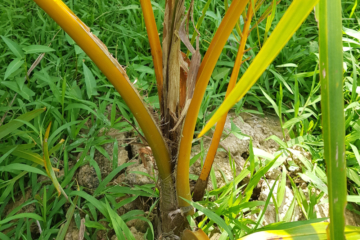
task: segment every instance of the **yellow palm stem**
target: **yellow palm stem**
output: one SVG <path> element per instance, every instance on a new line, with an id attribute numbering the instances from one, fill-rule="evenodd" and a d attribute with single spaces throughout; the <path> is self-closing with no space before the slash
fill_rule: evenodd
<path id="1" fill-rule="evenodd" d="M 204 134 L 220 119 L 223 114 L 227 113 L 230 108 L 246 94 L 246 93 L 253 85 L 278 54 L 301 24 L 312 10 L 319 0 L 294 0 L 285 13 L 268 39 L 262 48 L 240 80 L 241 83 L 237 84 L 234 89 L 220 106 L 216 112 L 205 126 L 198 136 L 199 138 Z"/>
<path id="2" fill-rule="evenodd" d="M 180 144 L 178 159 L 176 182 L 176 186 L 179 206 L 183 207 L 190 205 L 180 197 L 191 200 L 189 181 L 189 170 L 190 156 L 194 131 L 199 111 L 204 94 L 213 70 L 224 46 L 235 25 L 241 14 L 244 10 L 248 1 L 249 0 L 234 0 L 229 8 L 216 33 L 200 66 L 197 77 L 197 81 L 194 93 L 185 121 L 182 133 L 182 138 Z"/>
<path id="3" fill-rule="evenodd" d="M 251 2 L 248 10 L 247 21 L 246 21 L 243 32 L 243 37 L 240 44 L 235 62 L 231 77 L 229 83 L 225 97 L 226 98 L 234 88 L 236 84 L 236 82 L 240 69 L 245 48 L 247 40 L 249 28 L 251 22 L 253 11 L 252 12 Z M 208 177 L 219 143 L 224 127 L 226 120 L 227 114 L 224 114 L 222 118 L 219 121 L 216 127 L 213 137 L 205 162 L 203 169 L 200 175 L 200 179 L 204 180 Z"/>
<path id="4" fill-rule="evenodd" d="M 74 13 L 60 0 L 34 0 L 39 6 L 63 28 L 93 61 L 109 80 L 120 94 L 132 112 L 142 129 L 147 141 L 152 149 L 158 167 L 160 179 L 164 179 L 171 176 L 170 159 L 166 144 L 155 122 L 142 101 L 138 93 L 129 80 L 125 71 L 113 56 L 108 51 L 106 47 Z"/>
<path id="5" fill-rule="evenodd" d="M 217 124 L 213 136 L 211 144 L 206 157 L 204 165 L 198 180 L 197 181 L 194 192 L 194 200 L 198 200 L 202 199 L 205 190 L 208 177 L 216 154 L 223 131 L 227 116 L 227 113 L 222 116 L 222 117 Z M 241 40 L 234 66 L 226 93 L 225 98 L 228 96 L 235 86 L 242 62 L 242 60 L 247 40 L 249 29 L 253 14 L 252 2 L 250 0 L 250 6 L 248 7 L 247 18 L 243 29 L 242 36 L 243 36 Z M 256 0 L 254 1 L 256 4 Z"/>
<path id="6" fill-rule="evenodd" d="M 163 75 L 162 70 L 162 51 L 158 32 L 150 0 L 140 0 L 142 10 L 144 17 L 146 28 L 151 49 L 151 52 L 153 60 L 157 84 L 158 95 L 161 108 L 163 107 L 162 100 Z M 162 108 L 160 112 L 163 112 Z"/>

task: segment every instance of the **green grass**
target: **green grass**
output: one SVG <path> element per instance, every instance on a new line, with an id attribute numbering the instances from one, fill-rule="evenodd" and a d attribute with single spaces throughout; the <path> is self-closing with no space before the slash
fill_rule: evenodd
<path id="1" fill-rule="evenodd" d="M 99 135 L 101 129 L 114 128 L 124 132 L 132 131 L 132 127 L 124 118 L 136 125 L 132 115 L 119 94 L 80 48 L 32 1 L 20 1 L 3 0 L 0 4 L 0 102 L 0 120 L 6 114 L 3 125 L 30 111 L 46 107 L 47 111 L 0 138 L 0 234 L 1 239 L 63 239 L 60 227 L 67 219 L 74 218 L 76 226 L 80 227 L 82 217 L 87 219 L 85 239 L 95 239 L 96 233 L 104 227 L 99 222 L 109 223 L 105 230 L 112 235 L 122 231 L 128 234 L 128 230 L 122 222 L 135 218 L 144 219 L 149 215 L 139 210 L 134 210 L 119 218 L 112 210 L 122 206 L 114 200 L 131 192 L 132 200 L 138 197 L 157 199 L 156 185 L 112 189 L 105 186 L 111 178 L 104 178 L 92 196 L 81 187 L 77 191 L 77 185 L 72 178 L 77 168 L 88 163 L 96 150 L 106 143 L 114 143 L 113 139 Z M 304 160 L 304 167 L 298 177 L 309 183 L 309 188 L 316 188 L 326 193 L 326 168 L 324 159 L 321 120 L 320 89 L 318 71 L 318 31 L 315 16 L 311 14 L 248 94 L 234 107 L 235 113 L 246 112 L 264 114 L 277 114 L 291 139 L 287 141 L 272 138 L 280 144 L 278 154 L 288 153 L 296 144 L 312 154 L 312 161 Z M 139 90 L 145 101 L 155 108 L 159 107 L 152 59 L 139 3 L 135 1 L 103 0 L 70 0 L 65 2 L 92 30 L 108 47 L 110 51 L 126 69 L 131 80 Z M 359 32 L 360 10 L 354 8 L 354 1 L 343 1 L 344 51 L 344 74 L 343 89 L 345 101 L 346 152 L 348 184 L 348 195 L 359 196 L 360 186 L 360 130 L 358 86 L 360 36 Z M 241 188 L 237 186 L 244 175 L 240 175 L 224 187 L 208 193 L 215 201 L 207 199 L 193 206 L 208 216 L 199 224 L 207 234 L 219 225 L 224 239 L 231 232 L 237 238 L 262 228 L 259 223 L 244 219 L 248 211 L 259 212 L 259 205 L 267 206 L 268 202 L 251 203 L 238 200 L 237 193 L 245 190 L 244 197 L 252 193 L 251 184 L 257 184 L 259 179 L 256 173 L 261 173 L 267 166 L 262 167 L 257 163 L 254 167 L 256 171 L 250 184 Z M 223 101 L 238 47 L 237 33 L 234 29 L 220 57 L 211 79 L 198 117 L 197 130 L 201 128 Z M 48 146 L 53 167 L 65 170 L 65 176 L 57 179 L 73 203 L 69 209 L 64 197 L 57 198 L 57 193 L 49 178 L 45 184 L 36 182 L 41 170 L 45 174 L 43 167 L 30 162 L 24 155 L 15 154 L 19 149 L 13 146 L 22 144 L 25 150 L 41 156 L 45 130 L 51 120 L 52 122 Z M 201 35 L 200 52 L 204 55 L 225 11 L 223 1 L 211 1 L 200 30 Z M 251 32 L 244 58 L 255 57 L 263 43 L 266 26 L 265 21 Z M 291 183 L 298 204 L 309 221 L 315 221 L 312 208 L 317 199 L 315 195 L 310 203 L 306 203 L 294 180 L 286 177 Z M 5 216 L 5 206 L 30 190 L 30 198 L 11 213 Z M 158 28 L 161 33 L 165 0 L 152 3 Z M 292 1 L 283 0 L 276 10 L 270 33 Z M 45 56 L 26 81 L 25 73 L 42 52 L 46 52 Z M 195 1 L 195 20 L 199 17 L 207 1 Z M 20 209 L 35 202 L 35 212 L 24 215 L 17 213 Z M 30 227 L 36 220 L 40 223 L 42 234 L 31 234 Z M 113 166 L 112 178 L 127 165 L 118 167 Z M 149 226 L 147 234 L 148 239 L 154 239 L 153 228 Z M 249 66 L 250 60 L 242 65 L 240 77 Z M 24 165 L 34 167 L 26 173 L 23 169 Z M 353 205 L 348 204 L 347 209 L 357 212 Z M 62 138 L 66 141 L 61 146 L 57 145 Z M 360 202 L 359 198 L 353 197 L 352 202 Z M 6 167 L 16 163 L 11 171 Z M 212 218 L 214 213 L 223 218 Z M 11 222 L 17 215 L 19 220 Z M 259 12 L 263 12 L 266 7 L 262 7 Z"/>

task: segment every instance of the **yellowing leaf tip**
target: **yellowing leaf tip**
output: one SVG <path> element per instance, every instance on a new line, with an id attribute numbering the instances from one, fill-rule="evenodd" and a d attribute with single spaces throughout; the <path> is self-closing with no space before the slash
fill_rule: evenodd
<path id="1" fill-rule="evenodd" d="M 198 139 L 202 137 L 211 127 L 210 125 L 209 127 L 209 123 L 205 125 L 205 126 L 198 135 L 197 138 Z"/>

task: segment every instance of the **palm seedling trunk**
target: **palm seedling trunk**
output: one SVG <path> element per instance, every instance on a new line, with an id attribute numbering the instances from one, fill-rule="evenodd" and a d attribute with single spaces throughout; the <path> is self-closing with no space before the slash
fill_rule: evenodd
<path id="1" fill-rule="evenodd" d="M 114 86 L 130 109 L 143 132 L 145 144 L 150 146 L 157 165 L 160 184 L 160 204 L 159 213 L 161 224 L 159 236 L 165 239 L 178 239 L 188 226 L 186 216 L 193 213 L 193 207 L 188 203 L 193 200 L 190 192 L 189 175 L 190 156 L 195 127 L 202 100 L 212 73 L 226 43 L 234 27 L 241 39 L 239 49 L 226 96 L 226 100 L 210 120 L 200 135 L 204 134 L 218 121 L 207 159 L 195 190 L 195 200 L 200 200 L 206 187 L 206 183 L 223 128 L 227 113 L 231 107 L 242 98 L 265 70 L 280 51 L 319 0 L 294 0 L 291 5 L 237 85 L 236 82 L 244 53 L 247 37 L 253 28 L 272 13 L 274 8 L 270 6 L 250 29 L 250 23 L 253 16 L 265 0 L 233 0 L 230 6 L 225 2 L 226 13 L 213 38 L 202 60 L 199 49 L 199 34 L 195 26 L 192 41 L 189 40 L 189 26 L 193 21 L 192 13 L 193 1 L 185 14 L 185 0 L 166 0 L 162 39 L 161 44 L 150 0 L 140 0 L 151 49 L 156 77 L 160 109 L 160 116 L 154 116 L 148 109 L 129 79 L 125 71 L 104 45 L 76 15 L 60 0 L 33 0 L 62 27 L 94 62 Z M 181 41 L 191 54 L 190 60 L 181 50 Z M 208 0 L 197 25 L 199 26 L 211 1 Z M 245 23 L 242 30 L 240 29 L 239 18 L 244 12 Z M 206 235 L 198 239 L 207 239 Z"/>

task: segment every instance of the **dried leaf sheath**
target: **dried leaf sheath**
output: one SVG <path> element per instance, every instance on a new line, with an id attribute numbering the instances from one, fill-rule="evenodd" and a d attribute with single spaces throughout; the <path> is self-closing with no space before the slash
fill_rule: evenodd
<path id="1" fill-rule="evenodd" d="M 180 100 L 181 112 L 176 124 L 171 131 L 175 131 L 177 128 L 179 132 L 183 129 L 178 129 L 179 126 L 182 125 L 184 119 L 187 113 L 192 99 L 196 81 L 201 59 L 199 44 L 199 32 L 196 41 L 196 51 L 190 42 L 188 37 L 188 33 L 186 33 L 185 26 L 185 21 L 188 20 L 189 22 L 190 14 L 193 22 L 193 5 L 194 1 L 191 1 L 190 7 L 188 11 L 187 15 L 183 20 L 180 26 L 179 31 L 179 36 L 181 40 L 192 54 L 191 61 L 188 62 L 189 67 L 188 68 L 187 78 L 185 82 L 180 90 L 181 96 L 183 98 L 185 98 Z M 186 58 L 186 54 L 182 53 L 184 58 Z M 198 32 L 195 26 L 194 27 L 196 32 Z M 182 108 L 182 104 L 184 105 Z M 189 29 L 189 27 L 186 28 Z M 181 58 L 180 61 L 181 64 Z"/>
<path id="2" fill-rule="evenodd" d="M 185 0 L 167 0 L 165 8 L 163 41 L 163 74 L 164 78 L 163 91 L 163 97 L 164 113 L 162 117 L 162 130 L 164 137 L 170 141 L 168 141 L 169 151 L 173 161 L 172 164 L 172 169 L 175 169 L 175 161 L 178 151 L 178 147 L 180 132 L 179 128 L 175 131 L 170 131 L 177 123 L 181 114 L 180 99 L 181 85 L 180 81 L 181 77 L 181 64 L 180 40 L 178 34 L 181 21 L 185 8 L 184 4 Z"/>
<path id="3" fill-rule="evenodd" d="M 171 115 L 175 115 L 177 118 L 179 109 L 178 108 L 180 97 L 180 62 L 179 60 L 181 56 L 180 53 L 180 40 L 177 33 L 180 26 L 181 21 L 185 8 L 184 4 L 184 0 L 178 0 L 176 9 L 175 10 L 175 15 L 173 25 L 173 29 L 169 54 L 167 70 L 168 72 L 167 78 L 168 84 L 168 105 L 167 105 Z"/>
<path id="4" fill-rule="evenodd" d="M 187 84 L 187 80 L 190 62 L 185 53 L 181 52 L 180 61 L 180 102 L 179 106 L 181 110 L 184 109 L 186 100 Z"/>
<path id="5" fill-rule="evenodd" d="M 165 6 L 165 10 L 163 28 L 163 39 L 162 43 L 163 63 L 163 69 L 162 67 L 163 75 L 163 92 L 162 94 L 163 98 L 163 102 L 160 102 L 161 105 L 163 105 L 163 113 L 162 118 L 163 124 L 162 131 L 165 138 L 169 138 L 170 122 L 170 116 L 168 108 L 168 90 L 169 86 L 168 77 L 168 69 L 170 49 L 172 36 L 173 17 L 175 4 L 175 0 L 167 0 Z"/>

